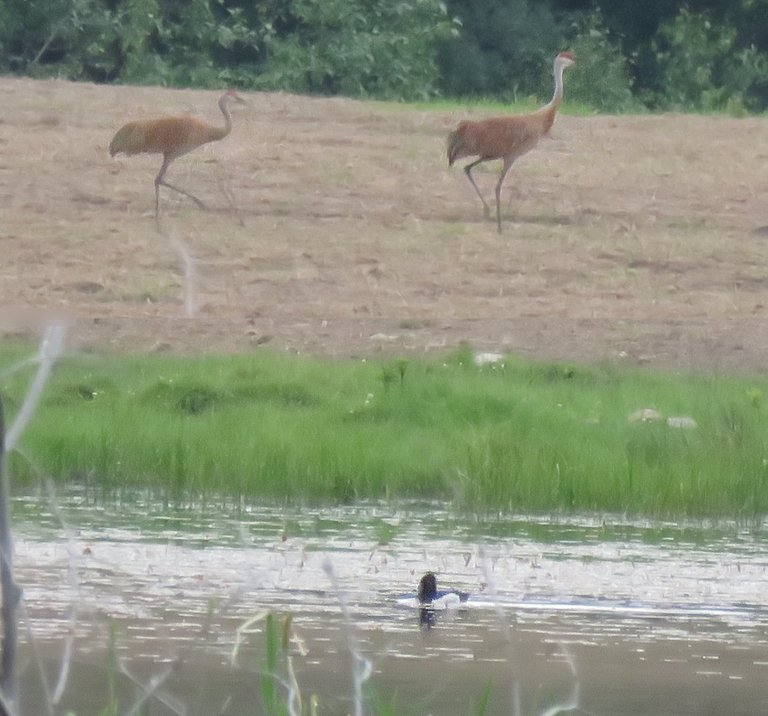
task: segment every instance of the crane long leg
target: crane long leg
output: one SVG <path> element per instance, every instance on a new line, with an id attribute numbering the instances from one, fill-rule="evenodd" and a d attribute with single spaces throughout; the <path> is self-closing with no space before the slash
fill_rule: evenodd
<path id="1" fill-rule="evenodd" d="M 206 205 L 198 198 L 192 194 L 169 183 L 163 180 L 159 183 L 177 192 L 186 196 L 194 201 L 198 207 L 202 209 L 207 210 Z"/>
<path id="2" fill-rule="evenodd" d="M 172 160 L 170 156 L 164 154 L 163 162 L 159 171 L 154 181 L 155 186 L 156 204 L 156 220 L 159 215 L 159 186 L 164 180 L 164 175 L 169 165 Z"/>
<path id="3" fill-rule="evenodd" d="M 514 161 L 514 159 L 504 157 L 503 164 L 500 176 L 495 189 L 497 214 L 497 221 L 498 233 L 501 234 L 502 232 L 501 218 L 500 201 L 501 190 L 503 182 L 508 172 Z"/>
<path id="4" fill-rule="evenodd" d="M 478 195 L 484 207 L 484 218 L 490 218 L 490 208 L 481 193 L 472 176 L 471 171 L 475 166 L 485 161 L 489 161 L 485 158 L 481 158 L 464 167 L 464 172 Z"/>
<path id="5" fill-rule="evenodd" d="M 154 182 L 155 186 L 156 202 L 156 219 L 159 215 L 159 188 L 161 184 L 193 200 L 200 208 L 205 210 L 207 208 L 202 201 L 192 194 L 165 181 L 164 176 L 167 169 L 174 157 L 168 157 L 166 156 Z"/>

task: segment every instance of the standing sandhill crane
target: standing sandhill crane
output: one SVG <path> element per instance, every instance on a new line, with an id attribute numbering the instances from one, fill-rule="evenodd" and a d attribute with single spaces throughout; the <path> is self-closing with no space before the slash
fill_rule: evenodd
<path id="1" fill-rule="evenodd" d="M 224 117 L 224 127 L 216 127 L 195 118 L 187 116 L 169 116 L 153 119 L 130 122 L 117 131 L 109 145 L 110 157 L 120 152 L 130 155 L 141 153 L 158 153 L 163 155 L 163 163 L 154 181 L 156 198 L 155 213 L 157 218 L 159 211 L 159 186 L 163 185 L 192 199 L 201 208 L 205 209 L 205 205 L 194 195 L 170 184 L 164 178 L 167 169 L 172 161 L 204 144 L 222 139 L 230 133 L 232 127 L 229 106 L 230 100 L 244 104 L 244 100 L 231 88 L 220 97 L 218 104 Z"/>
<path id="2" fill-rule="evenodd" d="M 449 134 L 447 142 L 447 154 L 450 167 L 458 159 L 463 157 L 480 156 L 477 160 L 465 166 L 464 171 L 483 204 L 485 217 L 490 218 L 490 209 L 472 177 L 471 169 L 482 162 L 497 159 L 503 159 L 502 171 L 495 187 L 498 230 L 501 234 L 500 196 L 502 184 L 507 173 L 515 160 L 532 149 L 551 127 L 563 97 L 563 70 L 576 63 L 571 52 L 561 52 L 554 58 L 554 74 L 555 86 L 553 98 L 547 105 L 532 113 L 490 118 L 478 121 L 462 121 L 454 131 Z"/>

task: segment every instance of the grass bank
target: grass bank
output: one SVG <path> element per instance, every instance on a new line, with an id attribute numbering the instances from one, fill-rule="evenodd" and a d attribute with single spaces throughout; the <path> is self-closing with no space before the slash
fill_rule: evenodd
<path id="1" fill-rule="evenodd" d="M 222 493 L 298 501 L 345 501 L 368 498 L 450 498 L 456 507 L 480 511 L 606 511 L 655 516 L 728 516 L 750 519 L 768 512 L 767 379 L 660 374 L 616 367 L 531 363 L 511 358 L 492 365 L 476 366 L 469 347 L 436 360 L 368 361 L 328 361 L 260 352 L 222 357 L 127 356 L 79 355 L 60 361 L 38 410 L 9 466 L 16 483 L 46 474 L 58 481 L 84 481 L 107 488 L 146 485 L 173 492 Z M 11 421 L 29 384 L 32 367 L 5 377 L 0 384 Z M 0 349 L 0 372 L 31 350 L 7 347 Z M 657 411 L 656 419 L 632 421 L 629 416 L 645 408 Z"/>

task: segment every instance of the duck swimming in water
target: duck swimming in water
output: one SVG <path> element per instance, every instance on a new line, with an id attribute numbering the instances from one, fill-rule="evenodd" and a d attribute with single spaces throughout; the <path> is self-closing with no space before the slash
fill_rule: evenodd
<path id="1" fill-rule="evenodd" d="M 436 610 L 455 610 L 462 603 L 467 601 L 469 593 L 452 590 L 438 590 L 435 573 L 427 572 L 420 579 L 417 592 L 417 600 L 420 616 L 419 620 L 422 627 L 430 628 L 436 625 Z"/>
<path id="2" fill-rule="evenodd" d="M 420 580 L 417 593 L 417 598 L 420 605 L 440 606 L 445 607 L 455 606 L 468 600 L 469 593 L 452 590 L 444 590 L 438 591 L 437 586 L 437 582 L 435 574 L 431 572 L 426 572 Z"/>

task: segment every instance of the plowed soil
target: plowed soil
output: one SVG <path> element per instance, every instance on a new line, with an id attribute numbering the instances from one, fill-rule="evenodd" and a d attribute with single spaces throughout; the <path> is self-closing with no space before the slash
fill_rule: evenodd
<path id="1" fill-rule="evenodd" d="M 573 361 L 616 361 L 668 369 L 719 372 L 764 372 L 768 366 L 768 119 L 691 116 L 559 116 L 552 133 L 510 170 L 502 198 L 504 233 L 483 217 L 480 204 L 460 168 L 447 169 L 444 146 L 446 133 L 462 118 L 485 116 L 483 110 L 422 110 L 390 104 L 246 92 L 247 106 L 235 108 L 232 135 L 173 162 L 166 178 L 205 201 L 206 212 L 176 193 L 161 189 L 161 220 L 155 222 L 153 179 L 162 160 L 158 155 L 110 158 L 106 147 L 124 121 L 168 114 L 193 114 L 219 125 L 218 92 L 111 86 L 0 78 L 0 337 L 35 336 L 49 316 L 66 317 L 70 350 L 208 352 L 249 351 L 262 347 L 333 357 L 424 354 L 446 351 L 465 341 L 477 350 Z M 479 166 L 475 176 L 491 204 L 498 171 L 498 162 Z"/>

